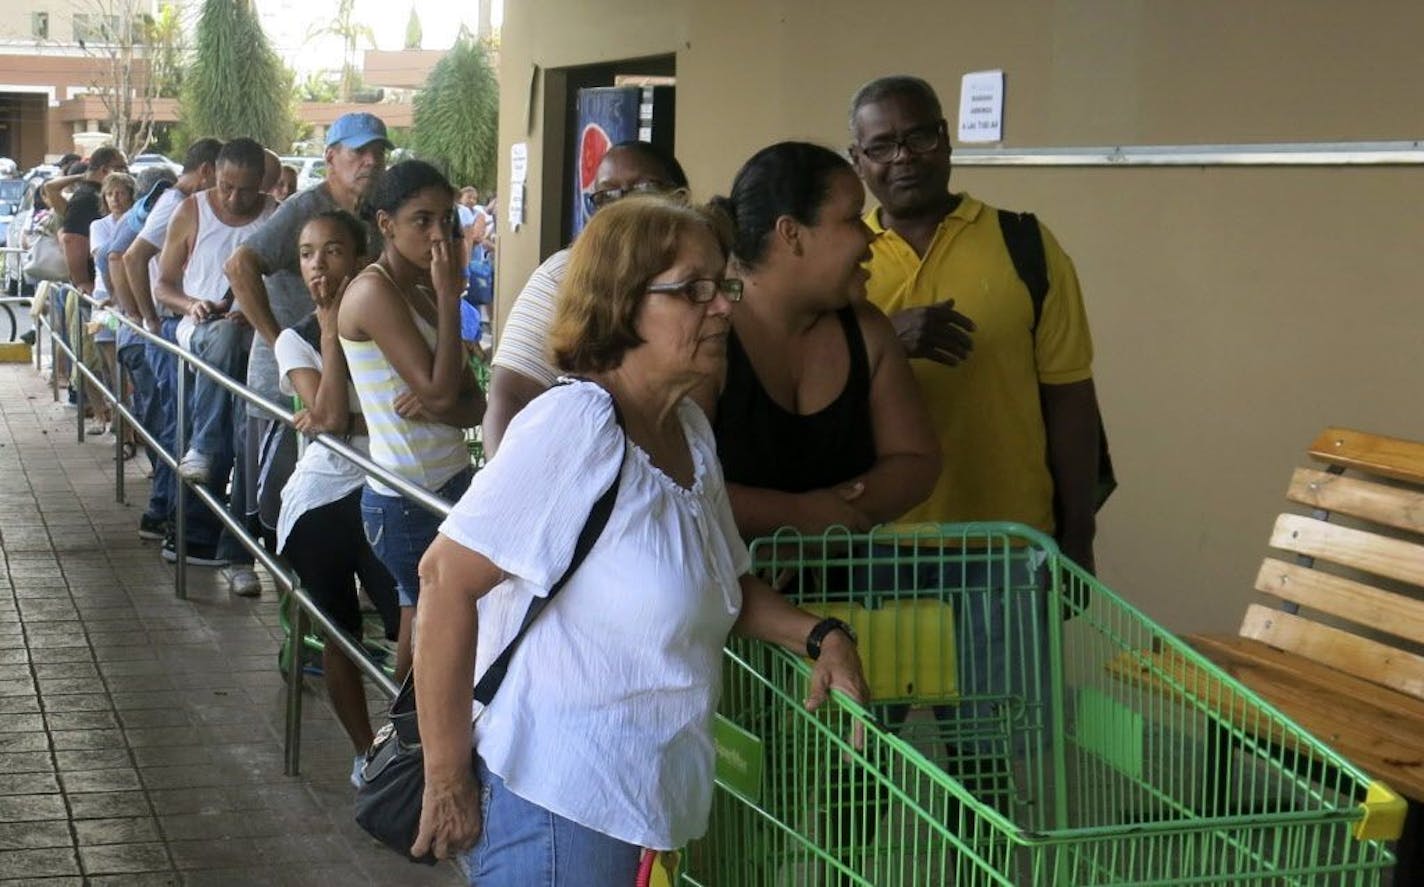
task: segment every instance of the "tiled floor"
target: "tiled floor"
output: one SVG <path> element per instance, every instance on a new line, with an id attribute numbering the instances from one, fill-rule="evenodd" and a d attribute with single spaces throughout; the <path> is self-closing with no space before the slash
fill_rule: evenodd
<path id="1" fill-rule="evenodd" d="M 156 542 L 139 542 L 135 532 L 148 487 L 135 460 L 127 464 L 128 505 L 115 504 L 111 438 L 75 443 L 75 410 L 55 403 L 31 365 L 0 365 L 0 793 L 0 883 L 124 885 L 175 884 L 455 884 L 461 881 L 453 868 L 412 866 L 372 843 L 350 820 L 350 746 L 317 687 L 307 683 L 301 777 L 283 776 L 281 735 L 286 693 L 275 663 L 280 631 L 271 587 L 258 599 L 237 599 L 218 587 L 210 570 L 190 568 L 188 601 L 175 600 L 172 569 L 159 559 Z"/>

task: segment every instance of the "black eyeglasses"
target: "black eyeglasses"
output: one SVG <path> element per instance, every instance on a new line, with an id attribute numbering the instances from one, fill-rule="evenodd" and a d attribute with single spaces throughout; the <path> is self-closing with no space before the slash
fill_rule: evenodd
<path id="1" fill-rule="evenodd" d="M 943 119 L 931 127 L 923 127 L 912 131 L 899 138 L 880 139 L 865 145 L 852 145 L 851 150 L 853 154 L 857 151 L 871 161 L 877 163 L 889 163 L 899 159 L 902 149 L 909 154 L 920 155 L 929 154 L 948 142 L 947 125 Z"/>
<path id="2" fill-rule="evenodd" d="M 743 281 L 737 278 L 700 278 L 677 283 L 648 285 L 646 292 L 679 295 L 696 304 L 704 304 L 712 302 L 720 291 L 731 302 L 739 302 L 743 294 Z"/>
<path id="3" fill-rule="evenodd" d="M 663 182 L 655 180 L 646 180 L 637 182 L 626 187 L 598 190 L 585 195 L 585 207 L 587 215 L 592 215 L 596 210 L 626 196 L 637 193 L 652 193 L 670 190 L 670 186 Z"/>

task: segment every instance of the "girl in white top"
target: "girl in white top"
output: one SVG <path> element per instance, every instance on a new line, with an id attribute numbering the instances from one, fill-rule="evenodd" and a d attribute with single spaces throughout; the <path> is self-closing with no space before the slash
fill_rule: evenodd
<path id="1" fill-rule="evenodd" d="M 812 680 L 813 707 L 834 687 L 865 701 L 866 694 L 853 639 L 794 606 L 748 572 L 749 557 L 732 517 L 708 419 L 686 395 L 722 370 L 732 300 L 740 298 L 740 281 L 725 279 L 726 249 L 705 213 L 666 197 L 634 196 L 599 211 L 573 246 L 550 339 L 557 365 L 584 378 L 538 397 L 512 421 L 499 453 L 478 475 L 421 562 L 424 588 L 416 635 L 416 690 L 426 778 L 421 825 L 411 853 L 448 857 L 468 849 L 471 884 L 537 886 L 633 883 L 644 850 L 673 850 L 704 833 L 712 801 L 714 762 L 711 722 L 719 691 L 721 651 L 730 630 L 811 653 L 825 635 Z M 473 684 L 507 643 L 535 596 L 544 596 L 566 568 L 590 507 L 617 476 L 618 488 L 610 519 L 586 559 L 516 647 L 504 684 L 471 728 Z M 471 742 L 480 760 L 472 772 Z"/>
<path id="2" fill-rule="evenodd" d="M 460 300 L 465 288 L 463 242 L 453 224 L 454 190 L 437 169 L 419 160 L 396 164 L 383 174 L 369 201 L 385 241 L 381 256 L 351 282 L 339 314 L 340 340 L 370 433 L 373 462 L 448 501 L 460 498 L 473 474 L 462 429 L 479 424 L 485 403 L 465 355 L 460 326 Z M 440 518 L 375 480 L 368 480 L 362 494 L 362 517 L 367 538 L 396 581 L 403 616 L 396 665 L 397 681 L 408 671 L 410 626 L 420 586 L 416 565 L 435 535 Z"/>
<path id="3" fill-rule="evenodd" d="M 394 581 L 368 545 L 361 525 L 360 496 L 364 475 L 360 468 L 317 441 L 309 441 L 284 488 L 277 530 L 277 549 L 295 569 L 303 587 L 340 628 L 359 641 L 362 636 L 362 620 L 356 586 L 357 579 L 385 621 L 387 638 L 397 638 L 399 617 Z M 299 265 L 317 312 L 280 334 L 274 346 L 282 393 L 300 397 L 304 406 L 296 415 L 296 429 L 312 437 L 323 432 L 345 437 L 350 447 L 364 454 L 370 453 L 366 429 L 337 336 L 337 317 L 344 289 L 358 268 L 365 227 L 350 213 L 335 211 L 316 215 L 300 230 L 298 250 Z M 324 678 L 333 707 L 353 744 L 356 768 L 374 739 L 360 670 L 335 643 L 326 643 L 323 652 Z"/>

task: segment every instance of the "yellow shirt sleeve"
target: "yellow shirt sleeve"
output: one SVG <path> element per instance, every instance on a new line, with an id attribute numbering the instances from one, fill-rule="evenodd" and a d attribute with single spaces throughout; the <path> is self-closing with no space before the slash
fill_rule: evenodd
<path id="1" fill-rule="evenodd" d="M 1091 335 L 1077 275 L 1073 264 L 1050 231 L 1040 223 L 1046 258 L 1050 284 L 1035 334 L 1035 356 L 1039 382 L 1043 384 L 1070 384 L 1091 378 L 1093 351 Z"/>

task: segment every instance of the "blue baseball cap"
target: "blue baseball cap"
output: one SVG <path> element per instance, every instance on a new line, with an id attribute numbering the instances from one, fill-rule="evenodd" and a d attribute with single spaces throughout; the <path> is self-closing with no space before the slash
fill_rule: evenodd
<path id="1" fill-rule="evenodd" d="M 341 115 L 327 130 L 326 146 L 331 147 L 338 144 L 351 149 L 359 149 L 375 141 L 382 141 L 388 150 L 394 147 L 393 143 L 389 140 L 385 123 L 378 117 L 369 113 L 358 112 Z"/>

